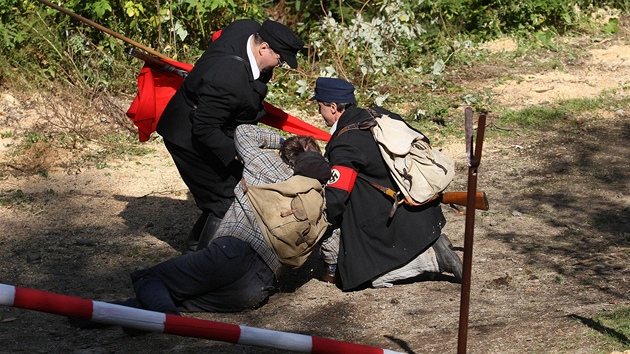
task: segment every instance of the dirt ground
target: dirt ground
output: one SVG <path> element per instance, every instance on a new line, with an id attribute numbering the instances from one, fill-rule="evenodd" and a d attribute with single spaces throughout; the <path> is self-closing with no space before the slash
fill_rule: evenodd
<path id="1" fill-rule="evenodd" d="M 469 353 L 606 353 L 591 316 L 599 312 L 630 305 L 630 107 L 606 107 L 588 116 L 567 116 L 567 123 L 539 131 L 525 131 L 497 125 L 493 113 L 489 113 L 477 188 L 488 193 L 491 210 L 476 212 L 467 347 Z M 102 301 L 122 299 L 133 296 L 128 273 L 180 254 L 186 234 L 197 216 L 197 209 L 160 141 L 146 143 L 156 151 L 143 157 L 129 157 L 100 166 L 76 168 L 51 168 L 47 177 L 21 175 L 10 164 L 14 138 L 3 133 L 0 148 L 3 169 L 0 190 L 0 283 Z M 188 314 L 197 318 L 329 338 L 410 353 L 455 353 L 457 348 L 461 288 L 449 275 L 439 275 L 388 288 L 346 292 L 317 279 L 322 263 L 313 256 L 302 269 L 284 275 L 268 304 L 258 310 L 233 314 Z M 518 108 L 552 104 L 558 99 L 595 97 L 603 91 L 615 90 L 618 97 L 627 97 L 630 83 L 630 46 L 623 36 L 605 41 L 582 40 L 574 46 L 580 54 L 553 70 L 539 71 L 533 62 L 555 59 L 556 54 L 510 64 L 481 66 L 454 76 L 456 83 L 471 90 L 491 90 L 494 105 Z M 0 307 L 0 353 L 277 353 L 281 351 L 154 333 L 131 339 L 117 327 L 97 330 L 80 330 L 70 327 L 64 317 L 10 307 Z M 0 96 L 0 133 L 23 130 L 28 117 L 38 117 L 34 104 L 5 92 Z M 460 256 L 463 252 L 465 217 L 444 205 L 448 224 L 445 229 Z M 454 141 L 442 146 L 457 161 L 458 175 L 449 190 L 466 190 L 465 143 Z M 493 50 L 512 50 L 511 42 L 496 42 Z M 628 337 L 619 341 L 630 349 Z"/>

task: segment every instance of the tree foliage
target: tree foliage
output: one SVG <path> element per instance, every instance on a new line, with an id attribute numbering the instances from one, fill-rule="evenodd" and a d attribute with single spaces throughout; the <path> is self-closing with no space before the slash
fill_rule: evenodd
<path id="1" fill-rule="evenodd" d="M 548 31 L 562 33 L 579 29 L 579 16 L 602 7 L 611 6 L 626 10 L 628 0 L 570 2 L 566 0 L 526 0 L 515 2 L 492 0 L 414 0 L 340 1 L 325 0 L 314 2 L 299 0 L 287 0 L 267 2 L 244 0 L 65 0 L 56 3 L 81 16 L 178 60 L 193 62 L 205 48 L 212 33 L 237 19 L 252 18 L 261 22 L 270 17 L 285 23 L 307 42 L 308 48 L 302 57 L 301 73 L 310 77 L 320 75 L 345 77 L 358 84 L 372 86 L 389 77 L 394 72 L 439 75 L 445 68 L 454 52 L 472 42 L 521 33 Z M 31 67 L 44 78 L 55 79 L 62 77 L 75 85 L 80 82 L 124 88 L 118 81 L 129 82 L 135 72 L 129 67 L 139 67 L 127 58 L 123 50 L 127 45 L 120 40 L 36 1 L 28 0 L 0 0 L 0 54 L 7 59 L 4 66 L 0 66 L 0 80 L 10 67 Z M 614 31 L 615 26 L 608 26 L 607 31 Z"/>

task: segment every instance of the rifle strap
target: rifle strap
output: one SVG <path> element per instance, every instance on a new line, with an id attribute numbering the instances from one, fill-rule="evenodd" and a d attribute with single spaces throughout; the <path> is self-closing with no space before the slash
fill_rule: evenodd
<path id="1" fill-rule="evenodd" d="M 398 205 L 405 203 L 412 206 L 417 206 L 426 204 L 440 197 L 441 193 L 436 194 L 425 202 L 423 203 L 409 202 L 408 198 L 402 195 L 401 191 L 395 191 L 394 189 L 387 187 L 381 185 L 368 179 L 358 173 L 358 177 L 362 179 L 381 192 L 387 196 L 393 199 L 393 203 L 392 208 L 390 212 L 390 218 L 393 217 Z"/>
<path id="2" fill-rule="evenodd" d="M 381 192 L 387 196 L 393 199 L 392 207 L 389 214 L 390 218 L 393 216 L 399 204 L 402 204 L 405 200 L 403 197 L 401 200 L 400 196 L 401 192 L 392 189 L 388 187 L 383 186 L 368 179 L 360 174 L 357 176 L 362 179 Z"/>

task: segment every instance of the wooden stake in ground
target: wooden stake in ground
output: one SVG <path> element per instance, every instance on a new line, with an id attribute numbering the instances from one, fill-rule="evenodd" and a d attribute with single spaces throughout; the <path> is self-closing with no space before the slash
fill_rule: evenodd
<path id="1" fill-rule="evenodd" d="M 470 295 L 473 241 L 474 229 L 475 207 L 475 199 L 477 184 L 478 167 L 480 163 L 484 134 L 486 114 L 479 115 L 476 142 L 474 148 L 472 139 L 473 133 L 473 113 L 471 107 L 466 107 L 465 115 L 466 149 L 469 168 L 468 171 L 468 183 L 464 246 L 462 283 L 461 292 L 459 325 L 458 348 L 458 354 L 462 354 L 466 352 Z"/>

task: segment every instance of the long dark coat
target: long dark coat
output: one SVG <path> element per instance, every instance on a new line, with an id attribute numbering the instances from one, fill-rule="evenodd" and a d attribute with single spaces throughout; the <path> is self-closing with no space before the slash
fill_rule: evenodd
<path id="1" fill-rule="evenodd" d="M 265 113 L 263 101 L 267 93 L 267 83 L 273 73 L 262 74 L 260 78 L 254 80 L 246 51 L 248 38 L 261 27 L 255 20 L 239 20 L 226 27 L 219 38 L 211 43 L 166 107 L 157 127 L 157 131 L 164 139 L 167 147 L 171 153 L 177 150 L 175 161 L 182 177 L 193 193 L 199 207 L 203 210 L 212 210 L 219 218 L 228 209 L 234 195 L 233 190 L 242 173 L 242 166 L 234 161 L 236 154 L 233 139 L 233 131 L 238 124 L 256 124 Z"/>
<path id="2" fill-rule="evenodd" d="M 341 227 L 341 243 L 338 263 L 343 289 L 348 290 L 355 288 L 386 272 L 390 271 L 406 263 L 427 249 L 440 235 L 445 222 L 439 202 L 432 202 L 420 207 L 399 206 L 393 217 L 389 218 L 392 200 L 363 179 L 356 177 L 357 173 L 372 181 L 384 186 L 395 189 L 395 183 L 388 172 L 387 167 L 369 130 L 349 130 L 340 135 L 340 131 L 346 126 L 370 118 L 370 114 L 365 110 L 353 106 L 347 109 L 338 121 L 336 130 L 326 148 L 326 156 L 333 167 L 333 178 L 326 188 L 327 217 Z M 380 113 L 389 114 L 391 117 L 401 119 L 398 115 L 383 109 L 375 108 Z"/>

